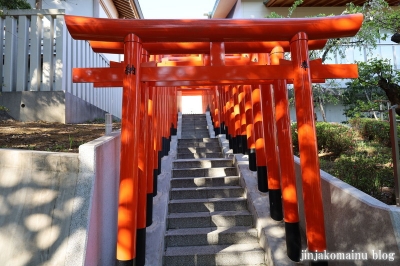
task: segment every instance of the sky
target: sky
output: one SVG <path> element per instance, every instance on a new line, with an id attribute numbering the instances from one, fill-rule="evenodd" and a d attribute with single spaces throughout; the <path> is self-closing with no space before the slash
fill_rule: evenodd
<path id="1" fill-rule="evenodd" d="M 143 15 L 145 19 L 207 19 L 207 16 L 204 16 L 204 13 L 212 12 L 216 0 L 139 0 L 139 2 Z"/>

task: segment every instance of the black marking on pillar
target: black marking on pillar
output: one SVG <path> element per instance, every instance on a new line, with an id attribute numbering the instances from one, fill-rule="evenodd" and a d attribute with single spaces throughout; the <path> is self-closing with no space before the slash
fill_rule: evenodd
<path id="1" fill-rule="evenodd" d="M 311 261 L 310 264 L 312 266 L 328 266 L 328 261 L 323 261 L 317 260 L 319 261 Z"/>
<path id="2" fill-rule="evenodd" d="M 162 137 L 162 156 L 163 156 L 167 155 L 168 151 L 167 150 L 167 139 L 164 137 Z"/>
<path id="3" fill-rule="evenodd" d="M 238 152 L 237 137 L 232 137 L 232 146 L 233 152 L 234 154 L 238 153 Z"/>
<path id="4" fill-rule="evenodd" d="M 152 225 L 153 219 L 153 193 L 147 193 L 146 206 L 146 227 L 148 227 Z"/>
<path id="5" fill-rule="evenodd" d="M 242 140 L 241 135 L 238 135 L 234 138 L 236 138 L 236 153 L 241 153 L 242 151 L 241 138 Z"/>
<path id="6" fill-rule="evenodd" d="M 143 266 L 145 265 L 146 247 L 146 228 L 138 228 L 136 232 L 137 232 L 136 247 L 136 265 L 139 266 Z"/>
<path id="7" fill-rule="evenodd" d="M 229 149 L 233 149 L 233 137 L 229 134 L 228 134 L 229 148 Z"/>
<path id="8" fill-rule="evenodd" d="M 225 134 L 225 123 L 223 122 L 221 122 L 220 130 L 220 134 Z"/>
<path id="9" fill-rule="evenodd" d="M 116 262 L 116 266 L 136 266 L 136 259 L 134 258 L 135 259 L 125 261 L 117 260 Z"/>
<path id="10" fill-rule="evenodd" d="M 286 238 L 287 254 L 288 256 L 292 261 L 299 262 L 301 257 L 301 236 L 299 222 L 293 223 L 289 223 L 285 222 L 285 230 Z"/>
<path id="11" fill-rule="evenodd" d="M 170 149 L 170 145 L 172 137 L 172 135 L 170 135 L 167 141 L 167 154 L 166 155 L 168 156 Z"/>
<path id="12" fill-rule="evenodd" d="M 216 127 L 215 129 L 214 127 L 215 135 L 217 135 L 221 134 L 221 131 L 220 127 Z"/>
<path id="13" fill-rule="evenodd" d="M 247 135 L 242 135 L 242 153 L 246 155 L 249 155 L 248 150 L 247 139 Z"/>
<path id="14" fill-rule="evenodd" d="M 258 186 L 258 190 L 261 192 L 268 192 L 267 174 L 267 167 L 265 166 L 257 166 L 257 174 Z"/>
<path id="15" fill-rule="evenodd" d="M 271 218 L 275 220 L 276 221 L 280 221 L 283 219 L 282 200 L 281 189 L 269 189 L 270 212 Z"/>
<path id="16" fill-rule="evenodd" d="M 254 149 L 249 149 L 249 168 L 251 171 L 255 171 L 257 170 L 256 161 L 256 150 Z"/>
<path id="17" fill-rule="evenodd" d="M 158 179 L 158 175 L 159 169 L 154 169 L 153 172 L 153 197 L 155 197 L 156 196 L 158 192 L 157 193 L 158 185 L 157 183 Z"/>
<path id="18" fill-rule="evenodd" d="M 158 151 L 158 164 L 157 171 L 158 169 L 158 174 L 161 174 L 161 163 L 162 155 L 162 151 Z"/>

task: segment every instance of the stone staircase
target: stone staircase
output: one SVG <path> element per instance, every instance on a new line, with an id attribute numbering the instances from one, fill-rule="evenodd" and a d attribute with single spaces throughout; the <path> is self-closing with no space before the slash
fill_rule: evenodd
<path id="1" fill-rule="evenodd" d="M 178 140 L 177 160 L 173 162 L 170 197 L 167 220 L 167 230 L 165 236 L 165 250 L 163 264 L 168 266 L 213 265 L 265 265 L 265 256 L 264 251 L 260 246 L 257 231 L 253 226 L 253 219 L 247 208 L 247 203 L 244 189 L 240 186 L 237 171 L 231 159 L 223 159 L 217 138 L 207 138 L 208 134 L 206 119 L 205 115 L 182 115 L 182 139 Z"/>

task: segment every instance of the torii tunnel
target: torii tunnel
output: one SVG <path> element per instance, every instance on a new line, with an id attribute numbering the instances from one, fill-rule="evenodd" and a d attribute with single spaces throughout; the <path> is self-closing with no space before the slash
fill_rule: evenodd
<path id="1" fill-rule="evenodd" d="M 299 220 L 287 90 L 287 84 L 292 83 L 294 87 L 306 229 L 307 244 L 309 252 L 320 252 L 326 250 L 326 244 L 313 104 L 312 83 L 339 78 L 356 78 L 358 74 L 356 64 L 322 64 L 321 59 L 309 60 L 309 50 L 323 48 L 328 38 L 354 37 L 364 20 L 361 14 L 319 18 L 226 20 L 150 20 L 104 19 L 73 16 L 65 16 L 67 26 L 72 37 L 79 40 L 89 40 L 94 51 L 124 54 L 124 62 L 111 64 L 109 68 L 85 68 L 73 70 L 73 82 L 93 82 L 96 87 L 123 87 L 120 169 L 120 180 L 116 261 L 118 265 L 144 265 L 145 243 L 145 230 L 152 222 L 152 198 L 157 192 L 156 178 L 161 167 L 160 158 L 167 153 L 170 136 L 177 132 L 177 94 L 203 95 L 203 105 L 210 109 L 216 133 L 226 134 L 234 153 L 249 153 L 249 170 L 257 171 L 259 191 L 269 191 L 271 218 L 285 221 L 287 256 L 294 261 L 299 261 L 301 250 Z M 282 59 L 284 52 L 290 52 L 291 61 Z"/>

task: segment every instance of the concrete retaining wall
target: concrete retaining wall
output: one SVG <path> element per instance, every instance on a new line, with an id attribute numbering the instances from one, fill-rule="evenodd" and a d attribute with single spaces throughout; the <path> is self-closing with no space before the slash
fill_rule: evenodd
<path id="1" fill-rule="evenodd" d="M 115 259 L 116 241 L 119 169 L 120 132 L 115 132 L 80 146 L 79 154 L 46 152 L 6 149 L 0 149 L 0 265 L 10 265 L 14 266 L 25 265 L 113 265 Z"/>
<path id="2" fill-rule="evenodd" d="M 114 265 L 116 254 L 117 211 L 118 203 L 120 143 L 120 132 L 114 132 L 107 136 L 102 137 L 87 143 L 79 147 L 79 175 L 77 183 L 77 187 L 76 196 L 83 200 L 82 202 L 76 201 L 74 207 L 76 209 L 72 218 L 74 222 L 70 228 L 77 233 L 70 236 L 71 248 L 69 249 L 70 255 L 67 259 L 64 265 L 82 265 L 89 266 Z"/>
<path id="3" fill-rule="evenodd" d="M 367 253 L 367 261 L 360 260 L 356 261 L 330 261 L 328 265 L 375 265 L 379 266 L 384 265 L 400 265 L 400 208 L 393 206 L 389 206 L 332 176 L 321 170 L 321 182 L 324 210 L 325 226 L 327 241 L 327 250 L 330 252 L 358 253 Z M 295 157 L 296 174 L 297 182 L 297 190 L 300 210 L 303 210 L 302 189 L 301 182 L 300 159 Z M 388 258 L 393 256 L 393 261 L 385 260 L 377 258 L 379 251 L 386 254 Z M 300 211 L 301 227 L 305 230 L 304 212 Z"/>
<path id="4" fill-rule="evenodd" d="M 80 123 L 93 120 L 99 118 L 104 120 L 105 111 L 74 95 L 68 92 L 60 91 L 20 91 L 18 92 L 2 92 L 0 99 L 0 105 L 4 106 L 9 109 L 9 114 L 15 119 L 19 121 L 36 121 L 41 120 L 50 122 L 69 123 Z"/>

